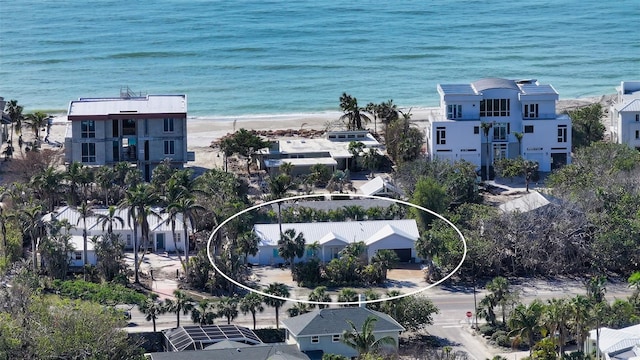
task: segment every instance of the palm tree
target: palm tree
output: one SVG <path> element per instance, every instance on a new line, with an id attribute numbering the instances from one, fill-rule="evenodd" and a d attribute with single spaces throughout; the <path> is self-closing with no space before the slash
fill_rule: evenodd
<path id="1" fill-rule="evenodd" d="M 182 214 L 182 218 L 183 232 L 185 244 L 185 274 L 187 274 L 187 283 L 189 280 L 189 236 L 188 232 L 189 228 L 194 229 L 195 223 L 195 217 L 198 211 L 207 211 L 204 207 L 195 202 L 195 197 L 189 196 L 185 195 L 179 198 L 176 202 L 170 203 L 167 207 L 167 211 L 171 213 L 177 213 Z"/>
<path id="2" fill-rule="evenodd" d="M 23 240 L 26 236 L 31 240 L 32 256 L 34 271 L 36 271 L 38 266 L 37 261 L 37 253 L 40 239 L 44 231 L 43 212 L 41 206 L 32 206 L 18 210 L 17 216 L 23 233 Z"/>
<path id="3" fill-rule="evenodd" d="M 291 177 L 293 171 L 294 165 L 290 162 L 283 161 L 280 166 L 279 169 L 281 174 L 284 174 Z"/>
<path id="4" fill-rule="evenodd" d="M 321 249 L 321 246 L 319 242 L 317 241 L 312 242 L 314 243 L 308 244 L 306 245 L 306 249 L 311 256 L 312 258 L 316 259 L 318 258 L 318 254 Z"/>
<path id="5" fill-rule="evenodd" d="M 79 204 L 78 193 L 78 189 L 84 184 L 88 182 L 89 174 L 88 174 L 90 170 L 83 165 L 82 163 L 78 162 L 72 162 L 68 167 L 64 177 L 67 182 L 67 186 L 69 187 L 70 205 L 74 205 Z M 85 195 L 82 199 L 86 199 Z"/>
<path id="6" fill-rule="evenodd" d="M 286 260 L 289 260 L 292 273 L 295 265 L 294 261 L 296 257 L 300 258 L 304 255 L 304 251 L 306 243 L 304 237 L 303 233 L 296 234 L 296 231 L 293 229 L 287 229 L 281 237 L 281 238 L 278 242 L 278 252 L 280 256 Z"/>
<path id="7" fill-rule="evenodd" d="M 318 286 L 312 290 L 312 291 L 308 296 L 308 301 L 319 302 L 331 302 L 331 298 L 327 292 L 327 286 Z M 330 305 L 322 304 L 317 304 L 318 308 L 321 309 L 328 307 Z M 310 304 L 310 308 L 315 308 L 316 304 Z"/>
<path id="8" fill-rule="evenodd" d="M 109 206 L 106 214 L 100 213 L 96 214 L 97 220 L 97 224 L 101 225 L 103 231 L 106 229 L 108 235 L 113 234 L 113 230 L 114 224 L 120 224 L 120 227 L 124 227 L 124 219 L 117 214 L 119 209 L 115 206 Z"/>
<path id="9" fill-rule="evenodd" d="M 280 174 L 276 176 L 269 178 L 268 183 L 270 194 L 272 200 L 281 199 L 285 196 L 288 191 L 292 188 L 292 178 L 288 175 L 284 174 Z M 281 209 L 282 201 L 277 201 L 278 211 L 278 218 L 279 230 L 282 237 L 282 224 Z"/>
<path id="10" fill-rule="evenodd" d="M 595 304 L 603 302 L 605 298 L 606 288 L 606 283 L 607 279 L 604 275 L 592 276 L 585 284 L 586 285 L 587 297 Z"/>
<path id="11" fill-rule="evenodd" d="M 259 249 L 259 239 L 256 234 L 252 231 L 246 231 L 237 238 L 236 243 L 237 248 L 240 253 L 244 254 L 244 260 L 245 266 L 248 262 L 248 256 L 250 255 L 254 256 L 258 253 Z"/>
<path id="12" fill-rule="evenodd" d="M 392 268 L 399 260 L 398 256 L 395 251 L 386 249 L 382 249 L 377 251 L 375 255 L 372 258 L 372 263 L 380 265 L 381 277 L 382 281 L 386 281 L 387 277 L 388 270 Z"/>
<path id="13" fill-rule="evenodd" d="M 180 314 L 186 315 L 190 313 L 194 307 L 194 302 L 192 298 L 188 296 L 186 292 L 176 289 L 173 293 L 175 300 L 169 299 L 165 299 L 165 307 L 168 312 L 175 313 L 177 316 L 177 323 L 176 327 L 180 327 Z"/>
<path id="14" fill-rule="evenodd" d="M 100 190 L 104 192 L 104 202 L 105 206 L 111 206 L 109 201 L 110 195 L 114 198 L 117 198 L 112 195 L 114 189 L 117 190 L 116 186 L 116 173 L 113 167 L 107 166 L 102 166 L 97 169 L 95 177 L 96 182 Z"/>
<path id="15" fill-rule="evenodd" d="M 165 313 L 166 309 L 164 305 L 160 302 L 155 300 L 156 296 L 145 299 L 142 305 L 139 305 L 139 309 L 145 316 L 146 314 L 145 320 L 153 322 L 153 332 L 156 333 L 156 321 L 160 315 Z"/>
<path id="16" fill-rule="evenodd" d="M 284 298 L 287 298 L 291 295 L 286 285 L 282 283 L 271 283 L 264 292 L 268 294 Z M 267 297 L 264 301 L 266 305 L 273 307 L 275 311 L 276 321 L 276 328 L 279 329 L 279 310 L 284 304 L 286 300 L 279 299 L 272 297 Z"/>
<path id="17" fill-rule="evenodd" d="M 341 303 L 351 302 L 355 302 L 359 300 L 359 296 L 357 292 L 353 289 L 349 288 L 344 288 L 339 291 L 338 296 L 338 302 Z M 349 305 L 340 305 L 345 307 L 354 306 L 358 306 L 356 305 L 353 304 Z"/>
<path id="18" fill-rule="evenodd" d="M 6 109 L 9 117 L 11 120 L 11 136 L 10 141 L 12 146 L 13 143 L 12 138 L 13 140 L 14 127 L 15 125 L 15 132 L 20 133 L 22 125 L 23 116 L 22 111 L 23 113 L 23 106 L 19 105 L 17 100 L 10 100 L 6 105 Z"/>
<path id="19" fill-rule="evenodd" d="M 256 328 L 256 313 L 265 311 L 263 305 L 262 307 L 263 301 L 263 297 L 257 293 L 251 292 L 246 295 L 240 300 L 239 304 L 240 310 L 246 315 L 249 311 L 252 315 L 254 331 Z"/>
<path id="20" fill-rule="evenodd" d="M 36 113 L 27 114 L 25 121 L 31 128 L 34 134 L 36 141 L 37 145 L 40 141 L 40 129 L 46 126 L 48 122 L 49 115 L 43 112 L 34 112 Z"/>
<path id="21" fill-rule="evenodd" d="M 366 109 L 358 106 L 357 99 L 345 93 L 344 92 L 340 98 L 340 109 L 345 113 L 338 119 L 346 124 L 348 130 L 363 130 L 363 123 L 368 123 L 372 120 L 364 113 Z"/>
<path id="22" fill-rule="evenodd" d="M 585 295 L 577 295 L 571 299 L 569 305 L 572 319 L 573 329 L 573 333 L 579 344 L 583 344 L 588 335 L 588 331 L 590 316 L 591 303 Z"/>
<path id="23" fill-rule="evenodd" d="M 191 309 L 191 318 L 194 323 L 202 325 L 209 325 L 214 323 L 214 319 L 217 317 L 217 313 L 213 311 L 211 302 L 206 299 L 199 301 L 197 305 Z"/>
<path id="24" fill-rule="evenodd" d="M 548 331 L 549 336 L 553 339 L 555 339 L 555 334 L 558 334 L 558 354 L 560 355 L 564 354 L 564 347 L 566 336 L 566 331 L 571 313 L 571 309 L 569 303 L 564 299 L 554 299 L 556 298 L 548 300 L 548 305 L 544 307 L 543 320 Z"/>
<path id="25" fill-rule="evenodd" d="M 478 307 L 476 310 L 478 317 L 483 318 L 493 326 L 495 326 L 496 322 L 496 315 L 494 311 L 496 304 L 495 297 L 491 294 L 487 294 L 480 302 Z"/>
<path id="26" fill-rule="evenodd" d="M 486 164 L 486 179 L 484 180 L 489 180 L 489 168 L 491 156 L 490 153 L 489 132 L 493 125 L 492 123 L 484 122 L 482 122 L 481 125 L 482 130 L 484 135 L 486 139 L 487 149 L 487 153 L 486 151 L 487 156 L 485 164 Z"/>
<path id="27" fill-rule="evenodd" d="M 506 323 L 506 306 L 512 295 L 509 285 L 508 281 L 503 277 L 497 276 L 493 280 L 487 284 L 486 289 L 491 293 L 493 297 L 494 303 L 501 306 L 502 314 L 502 324 Z"/>
<path id="28" fill-rule="evenodd" d="M 91 202 L 83 201 L 77 209 L 80 216 L 77 221 L 76 226 L 80 224 L 81 219 L 83 223 L 83 272 L 84 280 L 87 281 L 86 267 L 88 266 L 88 236 L 86 218 L 93 216 L 93 206 Z"/>
<path id="29" fill-rule="evenodd" d="M 541 332 L 543 328 L 540 322 L 542 313 L 544 306 L 539 300 L 534 300 L 528 307 L 524 304 L 520 304 L 514 309 L 508 322 L 508 327 L 513 330 L 508 334 L 517 333 L 517 339 L 526 339 L 531 355 L 534 343 L 534 337 Z"/>
<path id="30" fill-rule="evenodd" d="M 147 237 L 149 227 L 147 218 L 151 212 L 149 205 L 155 203 L 157 199 L 150 185 L 145 183 L 139 183 L 126 190 L 125 197 L 120 203 L 119 207 L 128 210 L 128 222 L 130 226 L 133 222 L 134 256 L 135 282 L 139 284 L 139 268 L 141 260 L 138 255 L 139 248 L 138 235 L 138 229 L 140 226 L 144 245 L 146 250 L 147 243 L 145 240 Z"/>
<path id="31" fill-rule="evenodd" d="M 218 311 L 218 315 L 221 317 L 226 317 L 228 326 L 230 322 L 238 316 L 238 299 L 235 297 L 227 297 L 229 296 L 220 298 L 216 306 Z"/>
<path id="32" fill-rule="evenodd" d="M 301 315 L 310 312 L 311 310 L 309 305 L 305 303 L 296 303 L 295 305 L 286 310 L 289 316 L 289 317 L 293 317 Z"/>
<path id="33" fill-rule="evenodd" d="M 374 333 L 375 322 L 378 320 L 373 316 L 367 316 L 359 332 L 354 323 L 350 320 L 346 320 L 352 330 L 344 330 L 341 339 L 343 343 L 357 351 L 360 356 L 377 352 L 379 350 L 385 345 L 396 346 L 396 342 L 394 338 L 390 336 L 385 336 L 377 339 Z"/>
<path id="34" fill-rule="evenodd" d="M 64 175 L 52 166 L 49 166 L 47 169 L 31 178 L 30 184 L 41 200 L 46 200 L 47 209 L 52 212 L 55 208 L 62 190 L 61 182 Z"/>

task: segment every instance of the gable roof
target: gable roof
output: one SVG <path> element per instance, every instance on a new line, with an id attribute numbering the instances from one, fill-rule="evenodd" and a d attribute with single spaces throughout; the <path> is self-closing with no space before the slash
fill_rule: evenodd
<path id="1" fill-rule="evenodd" d="M 640 325 L 635 325 L 620 329 L 613 329 L 605 327 L 600 328 L 600 335 L 599 346 L 601 351 L 605 353 L 610 353 L 619 351 L 624 349 L 628 349 L 640 344 Z M 595 329 L 589 332 L 589 337 L 592 339 L 596 339 L 597 335 Z"/>
<path id="2" fill-rule="evenodd" d="M 625 103 L 618 104 L 615 106 L 620 108 L 616 109 L 620 112 L 639 112 L 640 110 L 640 99 L 633 99 L 632 101 Z"/>
<path id="3" fill-rule="evenodd" d="M 499 205 L 499 209 L 504 212 L 515 212 L 517 211 L 523 213 L 535 210 L 542 207 L 546 206 L 552 203 L 556 203 L 557 200 L 547 195 L 545 195 L 537 191 L 532 191 L 518 198 L 511 200 Z"/>
<path id="4" fill-rule="evenodd" d="M 359 188 L 360 192 L 366 195 L 374 195 L 379 193 L 383 191 L 390 191 L 398 194 L 402 194 L 402 191 L 379 176 L 378 176 L 373 179 L 369 181 L 364 184 Z"/>
<path id="5" fill-rule="evenodd" d="M 328 235 L 328 233 L 333 233 L 336 238 L 344 239 L 348 243 L 365 241 L 371 237 L 387 225 L 392 225 L 398 232 L 410 236 L 410 239 L 417 239 L 419 235 L 416 221 L 412 219 L 404 220 L 387 220 L 365 221 L 327 222 L 303 223 L 282 223 L 282 230 L 292 229 L 299 233 L 303 233 L 306 243 L 309 244 L 322 239 Z M 280 236 L 279 224 L 254 224 L 254 231 L 260 240 L 259 246 L 276 246 Z"/>
<path id="6" fill-rule="evenodd" d="M 400 332 L 406 330 L 398 322 L 386 314 L 369 309 L 365 307 L 347 307 L 343 308 L 328 308 L 322 309 L 280 321 L 290 333 L 297 337 L 306 336 L 341 334 L 346 330 L 350 332 L 351 328 L 346 319 L 350 320 L 358 330 L 361 328 L 365 321 L 369 316 L 373 316 L 377 318 L 374 329 L 374 333 L 383 332 Z"/>
<path id="7" fill-rule="evenodd" d="M 61 220 L 66 220 L 72 225 L 79 229 L 83 227 L 83 220 L 80 213 L 76 208 L 69 206 L 64 206 L 57 209 L 52 213 L 45 215 L 44 220 L 49 221 L 54 219 Z M 162 213 L 162 209 L 158 208 L 152 210 L 157 216 L 151 213 L 148 217 L 149 225 L 151 232 L 166 232 L 171 231 L 171 224 L 168 213 Z M 103 231 L 103 227 L 99 220 L 99 215 L 107 215 L 109 211 L 107 208 L 96 208 L 92 210 L 92 215 L 86 218 L 87 231 L 92 232 L 99 232 Z M 114 222 L 113 227 L 113 231 L 132 231 L 133 229 L 129 216 L 129 210 L 118 208 L 114 215 L 123 219 L 123 225 L 118 221 Z M 183 231 L 182 214 L 177 214 L 175 224 L 176 232 Z"/>
<path id="8" fill-rule="evenodd" d="M 373 235 L 367 239 L 366 238 L 365 244 L 370 245 L 378 241 L 388 237 L 392 235 L 397 235 L 414 241 L 418 239 L 418 237 L 411 234 L 408 234 L 392 225 L 386 225 Z"/>
<path id="9" fill-rule="evenodd" d="M 339 242 L 344 244 L 348 244 L 347 240 L 337 235 L 332 232 L 329 232 L 317 242 L 321 245 L 331 244 L 335 244 Z"/>

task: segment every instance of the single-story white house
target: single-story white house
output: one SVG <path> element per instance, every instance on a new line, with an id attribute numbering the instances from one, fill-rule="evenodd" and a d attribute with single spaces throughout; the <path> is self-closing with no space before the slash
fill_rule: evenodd
<path id="1" fill-rule="evenodd" d="M 163 212 L 161 208 L 154 208 L 149 216 L 147 220 L 150 228 L 149 239 L 149 248 L 156 252 L 163 252 L 184 251 L 184 231 L 182 219 L 182 215 L 178 213 L 175 223 L 175 240 L 172 230 L 171 222 L 168 214 Z M 106 224 L 103 226 L 99 216 L 108 214 L 108 209 L 104 208 L 93 209 L 91 215 L 84 220 L 76 208 L 68 206 L 64 206 L 45 216 L 45 221 L 49 221 L 56 220 L 61 221 L 65 220 L 74 227 L 68 231 L 75 243 L 75 237 L 79 237 L 80 241 L 75 247 L 76 252 L 82 252 L 83 248 L 82 234 L 86 222 L 87 234 L 89 238 L 106 234 L 107 230 Z M 113 222 L 113 233 L 119 235 L 125 244 L 125 249 L 132 250 L 134 246 L 133 223 L 129 218 L 129 213 L 127 209 L 117 209 L 115 215 L 123 220 L 123 224 L 118 221 Z M 142 246 L 141 229 L 137 227 L 139 246 Z"/>
<path id="2" fill-rule="evenodd" d="M 379 196 L 391 196 L 395 194 L 402 196 L 404 195 L 403 191 L 388 181 L 379 176 L 365 183 L 358 189 L 361 194 L 372 196 L 374 195 Z"/>
<path id="3" fill-rule="evenodd" d="M 83 253 L 84 245 L 84 239 L 82 235 L 72 235 L 70 239 L 70 243 L 72 244 L 74 250 L 69 253 L 70 263 L 70 267 L 83 267 L 84 265 Z M 97 262 L 97 257 L 94 244 L 89 236 L 87 240 L 87 257 L 88 259 L 87 264 L 96 266 Z"/>
<path id="4" fill-rule="evenodd" d="M 339 252 L 349 244 L 362 241 L 366 244 L 368 260 L 372 258 L 378 250 L 384 249 L 395 250 L 401 262 L 408 262 L 418 260 L 414 242 L 420 237 L 416 220 L 411 219 L 407 220 L 388 220 L 332 222 L 296 223 L 282 223 L 282 232 L 292 228 L 297 234 L 302 233 L 307 245 L 317 242 L 321 247 L 316 255 L 308 248 L 304 256 L 296 261 L 302 261 L 317 256 L 321 261 L 326 262 L 339 257 Z M 266 265 L 283 264 L 286 260 L 278 255 L 278 242 L 280 238 L 280 229 L 279 224 L 254 224 L 254 231 L 259 239 L 259 252 L 254 256 L 249 256 L 248 261 L 253 264 Z"/>

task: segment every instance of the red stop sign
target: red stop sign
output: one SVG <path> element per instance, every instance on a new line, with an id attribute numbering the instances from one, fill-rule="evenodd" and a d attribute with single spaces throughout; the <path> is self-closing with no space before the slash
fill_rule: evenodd
<path id="1" fill-rule="evenodd" d="M 469 318 L 473 317 L 471 316 L 473 315 L 471 311 L 467 311 L 469 312 L 466 312 L 466 316 Z"/>

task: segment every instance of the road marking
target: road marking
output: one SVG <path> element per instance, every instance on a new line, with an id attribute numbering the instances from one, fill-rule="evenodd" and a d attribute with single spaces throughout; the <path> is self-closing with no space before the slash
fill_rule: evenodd
<path id="1" fill-rule="evenodd" d="M 460 328 L 464 325 L 446 325 L 444 326 L 439 326 L 442 328 Z"/>

